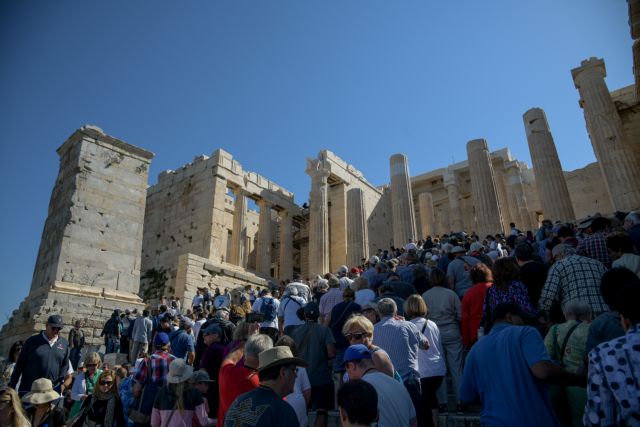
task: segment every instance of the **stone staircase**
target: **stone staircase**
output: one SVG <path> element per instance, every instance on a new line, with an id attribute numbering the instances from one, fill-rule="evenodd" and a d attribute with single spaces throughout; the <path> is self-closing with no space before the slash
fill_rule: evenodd
<path id="1" fill-rule="evenodd" d="M 457 415 L 454 411 L 447 414 L 440 415 L 438 427 L 478 427 L 481 425 L 478 413 L 467 413 L 463 415 Z M 328 427 L 341 427 L 340 417 L 338 411 L 330 411 L 328 419 Z M 315 412 L 311 411 L 308 416 L 308 426 L 313 427 L 315 424 Z"/>

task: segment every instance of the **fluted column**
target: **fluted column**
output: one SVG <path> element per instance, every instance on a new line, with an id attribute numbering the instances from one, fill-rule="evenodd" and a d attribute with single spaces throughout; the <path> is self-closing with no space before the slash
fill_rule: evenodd
<path id="1" fill-rule="evenodd" d="M 347 193 L 347 265 L 352 266 L 358 266 L 363 258 L 367 258 L 368 252 L 368 234 L 363 194 L 362 189 L 358 188 L 352 188 Z"/>
<path id="2" fill-rule="evenodd" d="M 506 183 L 509 202 L 512 208 L 514 215 L 517 220 L 514 221 L 518 227 L 524 230 L 534 230 L 535 228 L 532 223 L 524 188 L 520 169 L 516 160 L 505 163 L 507 179 Z"/>
<path id="3" fill-rule="evenodd" d="M 443 184 L 447 191 L 449 203 L 449 222 L 450 228 L 447 232 L 451 231 L 458 232 L 463 231 L 463 226 L 461 206 L 460 203 L 459 188 L 456 175 L 454 169 L 448 168 L 443 175 Z"/>
<path id="4" fill-rule="evenodd" d="M 566 221 L 575 219 L 575 215 L 567 186 L 554 142 L 544 111 L 539 108 L 532 108 L 524 114 L 523 118 L 538 192 L 541 202 L 543 213 L 545 219 Z"/>
<path id="5" fill-rule="evenodd" d="M 293 273 L 293 231 L 292 214 L 285 209 L 279 212 L 280 223 L 279 236 L 280 243 L 279 262 L 279 279 L 282 280 L 292 279 Z"/>
<path id="6" fill-rule="evenodd" d="M 344 182 L 334 183 L 329 187 L 329 221 L 330 225 L 329 230 L 330 239 L 329 258 L 329 265 L 330 271 L 336 271 L 347 262 L 347 205 L 346 186 Z"/>
<path id="7" fill-rule="evenodd" d="M 307 172 L 311 177 L 310 207 L 309 218 L 309 277 L 329 272 L 329 247 L 328 224 L 328 185 L 327 180 L 330 174 L 330 172 L 322 160 L 314 159 L 308 161 Z"/>
<path id="8" fill-rule="evenodd" d="M 511 206 L 509 205 L 504 173 L 500 168 L 496 167 L 494 170 L 494 176 L 496 184 L 496 187 L 501 214 L 502 212 L 503 229 L 507 234 L 510 229 L 510 222 L 516 222 L 514 215 L 512 215 L 511 210 Z"/>
<path id="9" fill-rule="evenodd" d="M 408 165 L 406 156 L 402 154 L 393 154 L 390 159 L 391 193 L 394 247 L 404 247 L 407 242 L 411 239 L 415 240 L 417 236 L 412 192 L 410 184 Z"/>
<path id="10" fill-rule="evenodd" d="M 640 100 L 640 0 L 627 0 L 629 5 L 629 21 L 631 37 L 634 41 L 632 49 L 633 57 L 633 71 L 635 78 L 635 90 L 637 99 Z"/>
<path id="11" fill-rule="evenodd" d="M 271 270 L 272 246 L 272 231 L 271 210 L 272 204 L 262 198 L 258 203 L 260 210 L 259 215 L 258 234 L 257 251 L 256 270 L 262 274 L 270 276 Z"/>
<path id="12" fill-rule="evenodd" d="M 246 219 L 247 213 L 247 207 L 246 192 L 241 188 L 237 188 L 234 190 L 235 196 L 235 202 L 233 218 L 233 224 L 230 262 L 246 269 L 248 256 L 246 245 L 247 235 Z"/>
<path id="13" fill-rule="evenodd" d="M 434 213 L 433 202 L 431 193 L 427 192 L 423 192 L 418 195 L 418 199 L 420 215 L 421 233 L 421 238 L 425 238 L 430 235 L 434 235 Z"/>
<path id="14" fill-rule="evenodd" d="M 494 234 L 502 230 L 502 216 L 499 205 L 494 173 L 486 140 L 482 139 L 478 139 L 467 142 L 467 150 L 472 189 L 472 195 L 476 212 L 477 224 L 477 231 L 481 237 L 490 234 Z"/>
<path id="15" fill-rule="evenodd" d="M 596 58 L 591 58 L 582 62 L 580 67 L 572 70 L 574 83 L 580 94 L 580 104 L 584 110 L 584 114 L 592 144 L 615 209 L 621 211 L 628 211 L 640 207 L 640 161 L 635 155 L 624 131 L 620 117 L 604 80 L 606 73 L 604 60 Z"/>

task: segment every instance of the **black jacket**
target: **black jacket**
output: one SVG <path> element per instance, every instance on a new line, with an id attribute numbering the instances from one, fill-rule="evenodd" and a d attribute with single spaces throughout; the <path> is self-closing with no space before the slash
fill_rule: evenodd
<path id="1" fill-rule="evenodd" d="M 31 390 L 31 385 L 36 379 L 43 378 L 48 378 L 52 381 L 54 388 L 59 388 L 67 374 L 69 367 L 69 346 L 67 340 L 60 336 L 52 348 L 47 340 L 44 336 L 43 332 L 26 339 L 10 380 L 9 385 L 14 388 L 20 379 L 20 386 L 19 391 L 21 395 Z"/>

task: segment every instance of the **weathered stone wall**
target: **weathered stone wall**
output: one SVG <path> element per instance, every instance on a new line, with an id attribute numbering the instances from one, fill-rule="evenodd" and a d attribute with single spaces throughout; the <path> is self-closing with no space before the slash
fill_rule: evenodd
<path id="1" fill-rule="evenodd" d="M 611 92 L 611 96 L 615 104 L 621 119 L 624 131 L 627 136 L 627 140 L 630 145 L 635 156 L 636 162 L 640 163 L 640 98 L 635 94 L 636 89 L 634 84 Z"/>
<path id="2" fill-rule="evenodd" d="M 598 163 L 594 162 L 583 168 L 568 172 L 564 172 L 564 176 L 568 187 L 571 200 L 576 216 L 578 219 L 593 215 L 594 213 L 609 214 L 614 212 L 610 197 L 604 185 L 600 168 Z"/>

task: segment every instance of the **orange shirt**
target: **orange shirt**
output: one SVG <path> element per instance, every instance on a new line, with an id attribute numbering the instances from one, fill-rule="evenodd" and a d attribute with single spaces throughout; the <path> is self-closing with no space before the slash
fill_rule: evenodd
<path id="1" fill-rule="evenodd" d="M 234 401 L 238 396 L 259 387 L 259 378 L 258 373 L 244 367 L 244 359 L 242 359 L 236 364 L 228 360 L 224 361 L 220 369 L 218 380 L 219 388 L 219 407 L 218 412 L 217 425 L 222 426 L 224 423 L 224 415 Z"/>

